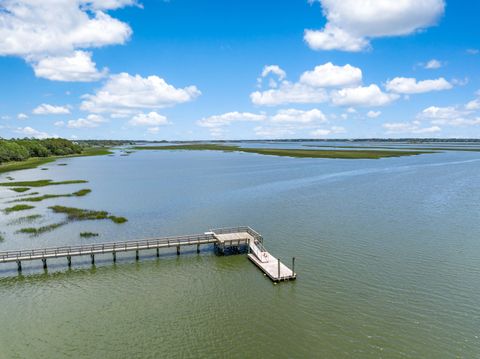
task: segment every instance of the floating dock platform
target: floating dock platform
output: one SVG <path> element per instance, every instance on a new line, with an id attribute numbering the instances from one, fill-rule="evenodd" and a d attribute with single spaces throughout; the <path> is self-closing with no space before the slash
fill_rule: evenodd
<path id="1" fill-rule="evenodd" d="M 267 251 L 263 245 L 263 238 L 260 234 L 249 227 L 213 229 L 202 234 L 148 239 L 130 241 L 57 247 L 37 249 L 17 250 L 0 252 L 0 263 L 17 263 L 18 272 L 22 272 L 22 262 L 28 261 L 41 260 L 45 270 L 47 266 L 47 259 L 66 258 L 69 268 L 72 264 L 72 257 L 81 256 L 90 256 L 92 265 L 95 265 L 95 255 L 111 254 L 115 263 L 117 253 L 124 252 L 135 252 L 138 261 L 140 251 L 149 250 L 156 250 L 157 258 L 161 248 L 176 248 L 177 255 L 180 255 L 181 247 L 188 246 L 195 246 L 199 254 L 201 245 L 214 245 L 216 254 L 223 254 L 248 252 L 248 258 L 274 282 L 296 279 L 296 274 L 294 270 L 295 258 L 292 259 L 292 268 L 290 269 Z"/>

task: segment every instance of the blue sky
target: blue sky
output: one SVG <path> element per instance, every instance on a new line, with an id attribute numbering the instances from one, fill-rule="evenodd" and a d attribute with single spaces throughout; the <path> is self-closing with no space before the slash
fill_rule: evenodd
<path id="1" fill-rule="evenodd" d="M 0 136 L 5 138 L 58 136 L 76 139 L 145 139 L 154 140 L 296 138 L 435 137 L 480 137 L 480 118 L 479 29 L 477 23 L 480 5 L 472 1 L 414 0 L 395 2 L 387 0 L 335 0 L 245 1 L 241 2 L 185 0 L 156 1 L 150 0 L 1 0 L 0 8 Z"/>

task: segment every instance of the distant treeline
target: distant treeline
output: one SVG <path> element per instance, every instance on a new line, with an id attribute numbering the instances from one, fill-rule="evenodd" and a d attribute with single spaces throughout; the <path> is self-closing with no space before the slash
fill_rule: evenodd
<path id="1" fill-rule="evenodd" d="M 132 145 L 136 144 L 136 141 L 128 140 L 77 140 L 77 143 L 88 146 L 99 147 L 110 147 L 117 146 Z"/>
<path id="2" fill-rule="evenodd" d="M 26 138 L 24 139 L 9 139 L 11 140 L 0 139 L 0 164 L 13 161 L 23 161 L 33 157 L 39 157 L 60 156 L 76 154 L 82 153 L 82 146 L 65 139 L 52 138 L 50 139 L 30 139 Z"/>

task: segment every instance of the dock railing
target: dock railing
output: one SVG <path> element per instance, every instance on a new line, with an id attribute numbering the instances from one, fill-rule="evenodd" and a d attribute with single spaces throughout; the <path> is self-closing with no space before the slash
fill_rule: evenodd
<path id="1" fill-rule="evenodd" d="M 194 235 L 178 236 L 159 238 L 154 238 L 130 241 L 80 245 L 22 250 L 15 250 L 0 252 L 0 262 L 13 262 L 17 260 L 31 260 L 41 258 L 52 258 L 70 256 L 119 252 L 128 251 L 139 249 L 153 249 L 161 247 L 172 247 L 182 245 L 188 245 L 212 243 L 217 239 L 211 234 L 204 234 L 200 235 Z"/>
<path id="2" fill-rule="evenodd" d="M 263 243 L 263 237 L 257 232 L 250 227 L 248 226 L 238 226 L 240 227 L 219 228 L 215 229 L 211 229 L 210 231 L 216 234 L 223 234 L 234 233 L 245 232 L 249 234 L 257 240 L 262 243 Z"/>

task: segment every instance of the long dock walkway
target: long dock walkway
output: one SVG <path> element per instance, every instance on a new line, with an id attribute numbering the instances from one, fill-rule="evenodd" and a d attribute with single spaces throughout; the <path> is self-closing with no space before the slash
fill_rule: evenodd
<path id="1" fill-rule="evenodd" d="M 139 252 L 145 250 L 156 250 L 157 258 L 161 248 L 175 248 L 178 256 L 182 246 L 196 246 L 197 253 L 201 252 L 199 246 L 213 244 L 217 253 L 222 254 L 229 252 L 240 253 L 242 248 L 248 248 L 248 258 L 254 263 L 272 280 L 276 282 L 284 280 L 295 279 L 297 275 L 294 271 L 294 258 L 292 269 L 290 269 L 266 251 L 263 245 L 263 239 L 261 235 L 249 227 L 237 227 L 233 228 L 214 229 L 203 234 L 168 237 L 109 243 L 56 247 L 37 249 L 17 250 L 0 252 L 0 263 L 16 263 L 19 271 L 22 271 L 22 262 L 28 261 L 41 260 L 45 269 L 47 268 L 47 259 L 66 258 L 69 268 L 72 264 L 72 257 L 81 256 L 91 256 L 92 266 L 95 262 L 95 255 L 112 254 L 114 263 L 118 252 L 135 252 L 137 261 L 139 257 Z"/>

